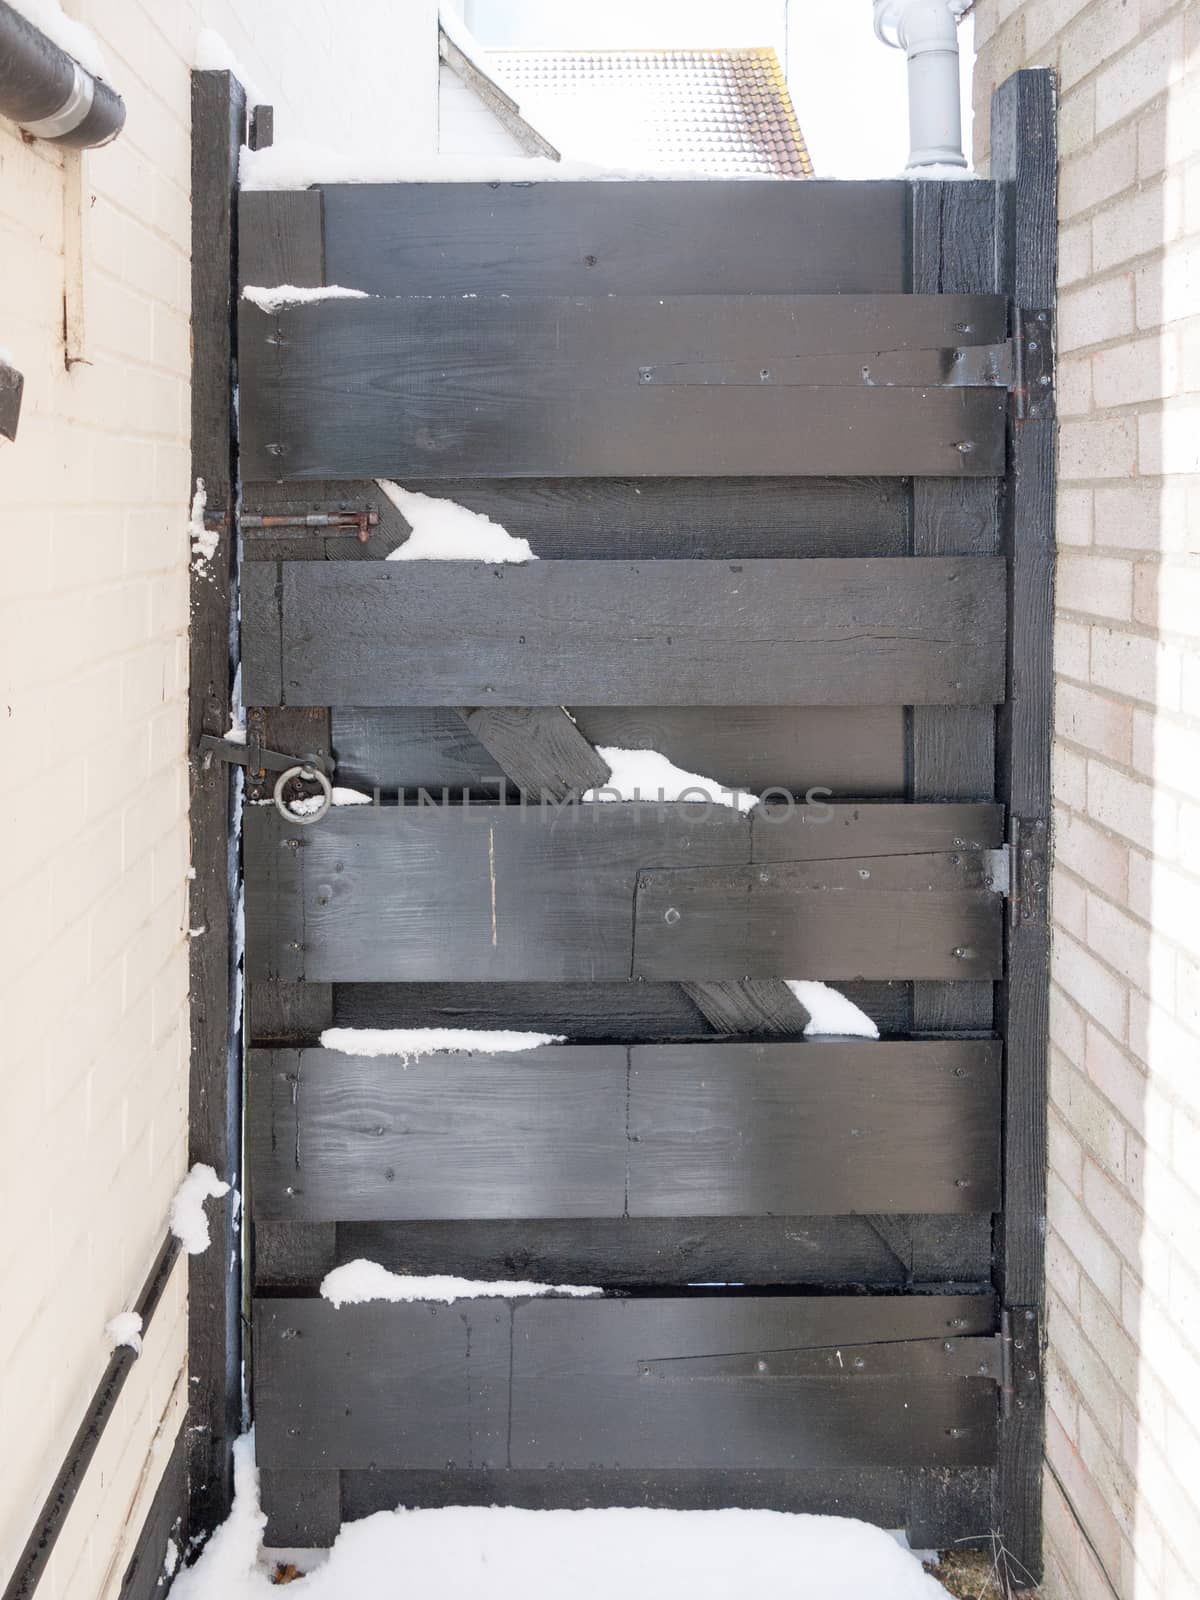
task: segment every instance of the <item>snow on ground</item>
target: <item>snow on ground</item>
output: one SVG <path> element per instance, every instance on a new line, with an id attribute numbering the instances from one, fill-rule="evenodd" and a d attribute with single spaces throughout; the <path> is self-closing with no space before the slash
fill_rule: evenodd
<path id="1" fill-rule="evenodd" d="M 169 1220 L 170 1232 L 180 1240 L 187 1254 L 200 1254 L 209 1248 L 211 1237 L 203 1202 L 210 1198 L 220 1198 L 229 1192 L 229 1184 L 218 1179 L 212 1165 L 196 1163 L 181 1183 L 172 1202 Z"/>
<path id="2" fill-rule="evenodd" d="M 288 306 L 328 300 L 370 298 L 366 291 L 335 285 L 320 287 L 299 287 L 288 283 L 271 286 L 248 285 L 242 289 L 242 298 L 249 301 L 264 311 L 272 312 Z"/>
<path id="3" fill-rule="evenodd" d="M 699 1600 L 946 1600 L 945 1592 L 889 1533 L 853 1519 L 742 1510 L 680 1512 L 637 1508 L 547 1512 L 492 1506 L 385 1512 L 343 1526 L 326 1560 L 314 1554 L 309 1572 L 293 1592 L 304 1600 L 562 1600 Z M 213 1535 L 195 1566 L 176 1577 L 172 1600 L 267 1600 L 278 1594 L 260 1550 L 264 1525 L 251 1434 L 235 1444 L 235 1495 L 231 1517 Z"/>
<path id="4" fill-rule="evenodd" d="M 794 997 L 809 1011 L 810 1019 L 804 1030 L 804 1036 L 838 1035 L 879 1039 L 879 1030 L 876 1024 L 856 1005 L 843 994 L 824 983 L 810 980 L 785 980 Z"/>
<path id="5" fill-rule="evenodd" d="M 127 1347 L 140 1354 L 142 1347 L 142 1336 L 143 1319 L 137 1311 L 128 1310 L 118 1313 L 105 1325 L 105 1332 L 114 1348 Z"/>
<path id="6" fill-rule="evenodd" d="M 405 1066 L 427 1055 L 452 1052 L 506 1053 L 533 1049 L 540 1046 L 565 1042 L 565 1036 L 507 1030 L 478 1030 L 446 1028 L 375 1029 L 342 1027 L 326 1029 L 320 1034 L 320 1044 L 324 1048 L 350 1055 L 373 1057 L 388 1055 L 403 1057 Z"/>
<path id="7" fill-rule="evenodd" d="M 711 182 L 712 174 L 685 167 L 654 170 L 611 168 L 585 161 L 536 157 L 506 156 L 455 158 L 443 156 L 413 157 L 380 147 L 344 152 L 322 144 L 300 140 L 286 140 L 257 151 L 243 146 L 240 157 L 240 187 L 245 190 L 304 189 L 317 184 L 360 183 L 527 183 L 543 181 L 637 181 L 663 179 Z"/>
<path id="8" fill-rule="evenodd" d="M 104 57 L 95 35 L 88 27 L 66 15 L 56 0 L 9 0 L 11 7 L 71 56 L 92 75 L 98 78 L 107 78 L 107 70 Z"/>
<path id="9" fill-rule="evenodd" d="M 461 1299 L 490 1298 L 510 1299 L 555 1296 L 579 1298 L 601 1296 L 603 1289 L 589 1286 L 543 1284 L 517 1280 L 475 1281 L 447 1275 L 413 1276 L 397 1274 L 375 1262 L 360 1258 L 332 1270 L 322 1279 L 320 1295 L 335 1306 L 381 1301 L 400 1303 L 435 1302 L 449 1304 Z"/>
<path id="10" fill-rule="evenodd" d="M 610 769 L 610 777 L 603 786 L 586 792 L 581 798 L 585 801 L 628 801 L 632 800 L 702 802 L 724 805 L 746 812 L 758 805 L 758 796 L 745 791 L 727 789 L 712 779 L 683 770 L 657 751 L 597 746 L 597 753 Z"/>
<path id="11" fill-rule="evenodd" d="M 372 796 L 350 788 L 335 785 L 332 787 L 331 802 L 334 807 L 371 805 L 374 801 Z M 317 795 L 289 801 L 288 808 L 294 814 L 300 816 L 314 815 L 324 806 L 325 798 L 323 792 Z"/>
<path id="12" fill-rule="evenodd" d="M 409 523 L 412 530 L 409 540 L 388 555 L 387 560 L 475 560 L 493 563 L 523 563 L 538 559 L 525 539 L 516 537 L 484 514 L 475 512 L 453 501 L 410 491 L 389 480 L 377 480 L 378 486 Z"/>

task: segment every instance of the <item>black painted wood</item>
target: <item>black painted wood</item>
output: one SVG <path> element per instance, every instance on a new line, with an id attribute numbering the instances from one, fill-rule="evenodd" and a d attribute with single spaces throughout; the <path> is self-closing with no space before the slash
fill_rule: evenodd
<path id="1" fill-rule="evenodd" d="M 752 859 L 757 862 L 818 861 L 845 860 L 861 856 L 906 857 L 961 854 L 966 867 L 982 872 L 980 853 L 1000 846 L 1003 838 L 1003 809 L 996 804 L 890 804 L 845 805 L 820 796 L 805 804 L 788 805 L 769 802 L 751 811 Z"/>
<path id="2" fill-rule="evenodd" d="M 169 1544 L 181 1555 L 188 1543 L 184 1528 L 187 1511 L 187 1435 L 181 1432 L 177 1436 L 145 1520 L 137 1535 L 133 1550 L 121 1579 L 120 1600 L 160 1600 L 166 1591 Z"/>
<path id="3" fill-rule="evenodd" d="M 338 299 L 290 306 L 269 314 L 243 300 L 239 334 L 243 376 L 243 466 L 250 481 L 342 477 L 704 476 L 838 474 L 989 476 L 1004 472 L 1004 393 L 985 388 L 812 385 L 677 385 L 643 381 L 641 370 L 682 359 L 770 361 L 782 346 L 792 354 L 844 353 L 867 363 L 879 349 L 930 349 L 960 344 L 964 325 L 984 344 L 1000 326 L 1001 301 L 935 296 L 754 296 L 603 299 Z"/>
<path id="4" fill-rule="evenodd" d="M 682 982 L 680 987 L 718 1034 L 753 1037 L 768 1035 L 800 1037 L 812 1016 L 782 979 L 773 978 L 710 982 Z"/>
<path id="5" fill-rule="evenodd" d="M 247 702 L 256 705 L 423 705 L 670 704 L 685 705 L 993 703 L 1003 697 L 1004 567 L 1000 560 L 601 563 L 544 561 L 508 567 L 469 562 L 255 564 L 246 571 L 242 597 Z"/>
<path id="6" fill-rule="evenodd" d="M 1004 1211 L 999 1236 L 997 1280 L 1013 1321 L 1016 1401 L 1001 1433 L 994 1514 L 1021 1582 L 1037 1581 L 1042 1572 L 1041 1461 L 1044 1426 L 1040 1334 L 1044 1274 L 1049 948 L 1046 902 L 1018 901 L 1008 932 L 1006 980 L 999 993 L 998 1016 L 1005 1043 Z M 1052 644 L 1055 525 L 1054 421 L 1044 410 L 1040 420 L 1013 419 L 1003 539 L 1010 566 L 1009 602 L 1013 619 L 1009 650 L 1008 697 L 999 726 L 1000 792 L 1017 822 L 1014 844 L 1036 844 L 1037 827 L 1049 824 L 1053 677 Z M 993 164 L 998 183 L 997 255 L 1016 313 L 1044 314 L 1051 330 L 1057 273 L 1055 79 L 1050 71 L 1023 71 L 1006 81 L 992 98 Z"/>
<path id="7" fill-rule="evenodd" d="M 962 981 L 999 974 L 1002 902 L 986 886 L 986 859 L 980 852 L 896 854 L 897 806 L 862 807 L 860 822 L 837 851 L 839 807 L 831 807 L 828 848 L 816 827 L 801 836 L 790 860 L 751 866 L 751 823 L 731 808 L 629 804 L 574 807 L 351 808 L 336 810 L 292 848 L 295 832 L 269 808 L 249 811 L 245 835 L 249 975 L 315 982 L 462 981 L 700 980 L 799 975 L 831 979 L 941 977 Z M 872 850 L 872 812 L 876 818 L 884 856 Z M 929 825 L 918 815 L 913 836 L 924 839 Z"/>
<path id="8" fill-rule="evenodd" d="M 727 1295 L 660 1299 L 461 1301 L 451 1306 L 373 1304 L 336 1309 L 321 1300 L 265 1300 L 256 1306 L 257 1454 L 265 1467 L 307 1470 L 313 1466 L 463 1468 L 805 1468 L 870 1464 L 981 1465 L 994 1458 L 997 1407 L 995 1384 L 986 1379 L 845 1376 L 792 1379 L 752 1371 L 743 1377 L 664 1372 L 672 1359 L 745 1352 L 753 1358 L 792 1348 L 988 1334 L 994 1330 L 991 1296 L 769 1298 Z"/>
<path id="9" fill-rule="evenodd" d="M 612 771 L 562 707 L 487 706 L 463 708 L 457 713 L 515 790 L 531 799 L 561 801 L 607 783 Z"/>
<path id="10" fill-rule="evenodd" d="M 242 190 L 238 196 L 239 253 L 238 258 L 239 287 L 291 285 L 298 287 L 320 287 L 324 280 L 322 196 L 319 189 L 267 191 Z"/>
<path id="11" fill-rule="evenodd" d="M 986 1215 L 888 1217 L 905 1242 L 903 1263 L 864 1217 L 649 1218 L 338 1224 L 335 1263 L 368 1257 L 402 1273 L 451 1273 L 473 1279 L 497 1275 L 530 1281 L 587 1283 L 615 1289 L 651 1290 L 688 1284 L 786 1286 L 893 1291 L 903 1288 L 986 1283 L 991 1259 L 991 1224 Z M 272 1287 L 316 1289 L 327 1265 L 307 1280 L 282 1275 L 269 1281 Z"/>
<path id="12" fill-rule="evenodd" d="M 683 770 L 704 774 L 723 786 L 759 793 L 773 787 L 800 797 L 815 787 L 830 789 L 834 798 L 905 797 L 906 716 L 902 707 L 571 707 L 579 731 L 594 745 L 657 750 Z M 442 789 L 471 791 L 477 798 L 498 793 L 501 765 L 465 730 L 460 715 L 446 708 L 334 707 L 332 736 L 341 782 L 371 793 L 377 785 L 388 795 L 422 788 L 439 797 Z"/>
<path id="13" fill-rule="evenodd" d="M 885 857 L 863 855 L 846 861 L 776 862 L 768 866 L 656 868 L 639 873 L 634 932 L 633 976 L 657 980 L 779 975 L 780 970 L 826 981 L 844 977 L 970 979 L 1000 976 L 1003 954 L 1002 901 L 982 885 L 978 864 L 969 858 L 940 855 Z"/>
<path id="14" fill-rule="evenodd" d="M 907 286 L 904 247 L 906 194 L 902 183 L 845 184 L 813 182 L 790 186 L 783 197 L 774 181 L 670 182 L 629 183 L 331 185 L 324 188 L 329 280 L 377 294 L 672 294 L 900 292 Z"/>
<path id="15" fill-rule="evenodd" d="M 883 1212 L 991 1212 L 998 1198 L 998 1050 L 988 1042 L 887 1043 L 813 1041 L 780 1045 L 715 1044 L 662 1047 L 545 1047 L 524 1053 L 357 1057 L 330 1050 L 251 1052 L 249 1067 L 248 1137 L 256 1218 L 307 1221 L 834 1214 L 860 1207 Z"/>
<path id="16" fill-rule="evenodd" d="M 912 501 L 905 485 L 890 478 L 778 477 L 774 478 L 590 478 L 405 480 L 405 487 L 436 498 L 445 498 L 495 520 L 517 537 L 526 537 L 540 559 L 771 559 L 907 555 Z M 374 482 L 335 480 L 245 484 L 245 509 L 266 514 L 375 510 L 380 522 L 366 546 L 351 538 L 317 538 L 307 533 L 287 539 L 287 555 L 315 547 L 326 559 L 379 559 L 406 541 L 410 525 Z M 274 540 L 249 540 L 246 556 L 279 559 Z"/>
<path id="17" fill-rule="evenodd" d="M 192 878 L 189 884 L 188 926 L 206 931 L 189 943 L 190 1044 L 188 1161 L 209 1163 L 223 1180 L 238 1184 L 240 1163 L 240 1019 L 233 1010 L 234 925 L 237 848 L 231 824 L 235 791 L 228 767 L 196 756 L 202 734 L 222 736 L 230 724 L 237 555 L 232 529 L 237 477 L 233 396 L 237 170 L 247 108 L 243 87 L 230 73 L 193 72 L 191 93 L 192 313 L 197 330 L 191 378 L 191 478 L 206 483 L 208 524 L 220 530 L 212 559 L 190 571 L 188 751 Z M 237 1274 L 229 1269 L 241 1249 L 233 1205 L 217 1207 L 212 1218 L 213 1248 L 189 1259 L 188 1367 L 189 1535 L 203 1536 L 227 1516 L 232 1494 L 232 1444 L 241 1431 L 240 1398 L 241 1328 Z"/>

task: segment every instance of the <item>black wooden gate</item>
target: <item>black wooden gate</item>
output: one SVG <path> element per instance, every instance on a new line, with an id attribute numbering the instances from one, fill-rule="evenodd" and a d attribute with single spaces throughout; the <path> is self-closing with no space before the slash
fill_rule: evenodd
<path id="1" fill-rule="evenodd" d="M 328 760 L 339 783 L 384 796 L 300 828 L 269 804 L 275 773 L 251 770 L 245 828 L 250 1006 L 246 1131 L 253 1251 L 253 1394 L 269 1543 L 324 1542 L 342 1519 L 400 1503 L 755 1505 L 852 1513 L 906 1528 L 922 1546 L 999 1532 L 1025 1570 L 1038 1571 L 1042 1165 L 1054 234 L 1051 80 L 1027 72 L 1002 87 L 993 117 L 996 180 L 952 183 L 694 183 L 359 186 L 241 196 L 242 284 L 345 285 L 366 295 L 240 312 L 244 684 L 252 748 Z M 603 1298 L 332 1306 L 315 1293 L 327 1269 L 362 1255 L 401 1271 L 600 1285 Z M 409 532 L 377 477 L 484 512 L 534 548 L 528 565 L 383 561 Z M 758 809 L 576 802 L 606 773 L 596 746 L 649 747 L 724 784 L 773 793 Z M 566 1042 L 511 1054 L 362 1058 L 318 1046 L 330 1026 L 536 1028 Z M 836 982 L 880 1024 L 882 1040 L 808 1040 L 785 976 Z"/>

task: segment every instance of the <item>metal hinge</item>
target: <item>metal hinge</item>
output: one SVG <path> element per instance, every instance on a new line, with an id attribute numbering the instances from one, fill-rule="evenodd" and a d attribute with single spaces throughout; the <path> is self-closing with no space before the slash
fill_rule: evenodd
<path id="1" fill-rule="evenodd" d="M 1053 380 L 1054 366 L 1054 331 L 1052 315 L 1048 310 L 1025 310 L 1018 308 L 1015 313 L 1015 337 L 1009 341 L 1013 351 L 1013 368 L 1009 383 L 1014 399 L 1015 416 L 1020 420 L 1035 420 L 1055 416 L 1055 406 Z"/>
<path id="2" fill-rule="evenodd" d="M 244 535 L 252 537 L 269 537 L 280 530 L 293 529 L 318 532 L 325 537 L 355 536 L 361 544 L 368 542 L 372 529 L 379 524 L 379 513 L 375 510 L 365 509 L 357 512 L 315 513 L 304 515 L 243 515 L 239 517 L 239 525 Z"/>
<path id="3" fill-rule="evenodd" d="M 1009 820 L 1009 842 L 985 853 L 987 886 L 994 892 L 1002 895 L 1010 903 L 1010 921 L 1012 926 L 1033 924 L 1046 921 L 1049 870 L 1048 855 L 1048 825 L 1045 820 L 1014 817 Z"/>
<path id="4" fill-rule="evenodd" d="M 1035 1307 L 1002 1308 L 1000 1317 L 1001 1329 L 999 1337 L 1001 1368 L 999 1391 L 1001 1417 L 1007 1419 L 1013 1416 L 1014 1411 L 1038 1404 L 1041 1386 L 1041 1358 L 1039 1317 Z"/>
<path id="5" fill-rule="evenodd" d="M 268 771 L 283 772 L 298 767 L 306 767 L 323 772 L 327 770 L 327 760 L 316 754 L 296 755 L 286 754 L 265 748 L 251 732 L 245 742 L 208 735 L 201 736 L 197 752 L 206 770 L 216 760 L 245 767 L 250 771 Z"/>

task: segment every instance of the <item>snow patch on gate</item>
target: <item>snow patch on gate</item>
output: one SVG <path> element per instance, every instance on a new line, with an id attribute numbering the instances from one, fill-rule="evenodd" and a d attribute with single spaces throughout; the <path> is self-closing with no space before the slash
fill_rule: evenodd
<path id="1" fill-rule="evenodd" d="M 370 297 L 366 291 L 335 285 L 316 287 L 301 287 L 289 284 L 270 286 L 249 285 L 243 288 L 241 297 L 265 311 L 272 312 L 291 306 L 338 299 L 358 299 Z"/>
<path id="2" fill-rule="evenodd" d="M 386 557 L 388 561 L 429 560 L 471 560 L 497 564 L 519 564 L 538 559 L 525 539 L 516 537 L 483 513 L 476 512 L 453 501 L 408 490 L 389 480 L 377 480 L 378 486 L 405 518 L 412 530 L 409 539 Z"/>
<path id="3" fill-rule="evenodd" d="M 320 1291 L 322 1297 L 335 1306 L 383 1301 L 397 1303 L 430 1302 L 450 1304 L 463 1299 L 491 1298 L 520 1299 L 552 1296 L 576 1298 L 601 1297 L 604 1291 L 598 1287 L 560 1284 L 556 1285 L 517 1280 L 476 1281 L 448 1275 L 410 1276 L 395 1273 L 375 1262 L 360 1258 L 332 1270 L 322 1280 Z"/>
<path id="4" fill-rule="evenodd" d="M 788 988 L 809 1013 L 810 1019 L 803 1031 L 805 1036 L 835 1035 L 876 1039 L 880 1037 L 879 1028 L 865 1012 L 841 992 L 822 982 L 811 980 L 790 980 L 785 980 Z"/>
<path id="5" fill-rule="evenodd" d="M 713 779 L 681 769 L 658 751 L 598 746 L 597 753 L 610 769 L 610 776 L 604 785 L 587 791 L 581 798 L 586 802 L 614 802 L 635 801 L 701 803 L 723 805 L 745 812 L 757 806 L 759 797 L 751 792 L 725 787 Z"/>
<path id="6" fill-rule="evenodd" d="M 427 1055 L 451 1053 L 509 1053 L 535 1049 L 541 1046 L 565 1043 L 565 1035 L 507 1030 L 478 1030 L 447 1028 L 409 1028 L 385 1029 L 334 1027 L 323 1031 L 320 1036 L 320 1046 L 343 1054 L 369 1057 L 402 1056 L 405 1067 Z"/>

